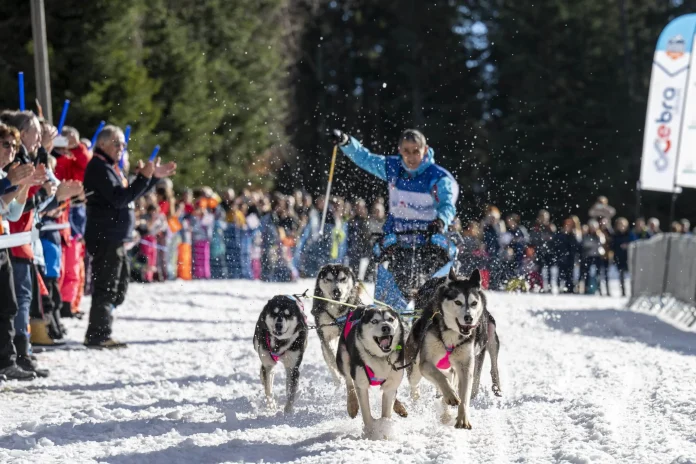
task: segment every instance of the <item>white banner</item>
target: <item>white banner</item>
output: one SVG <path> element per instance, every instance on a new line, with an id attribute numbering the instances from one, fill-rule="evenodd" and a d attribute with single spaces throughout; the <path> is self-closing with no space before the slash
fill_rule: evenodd
<path id="1" fill-rule="evenodd" d="M 685 105 L 684 106 L 681 136 L 679 143 L 680 150 L 677 171 L 677 185 L 684 187 L 696 188 L 696 54 L 692 50 L 691 57 L 688 81 L 686 87 Z M 693 38 L 696 44 L 696 33 Z"/>
<path id="2" fill-rule="evenodd" d="M 647 110 L 640 179 L 642 189 L 669 192 L 674 192 L 680 148 L 681 130 L 691 54 L 696 28 L 696 13 L 679 17 L 669 23 L 659 37 L 653 63 Z"/>

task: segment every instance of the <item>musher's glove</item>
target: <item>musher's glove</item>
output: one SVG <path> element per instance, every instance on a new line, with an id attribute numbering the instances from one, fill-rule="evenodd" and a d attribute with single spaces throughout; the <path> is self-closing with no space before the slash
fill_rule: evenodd
<path id="1" fill-rule="evenodd" d="M 431 235 L 436 234 L 442 234 L 444 231 L 445 227 L 444 222 L 440 219 L 436 219 L 430 223 L 427 228 L 427 232 Z"/>
<path id="2" fill-rule="evenodd" d="M 332 133 L 330 135 L 331 141 L 335 144 L 341 146 L 347 145 L 348 144 L 350 140 L 349 136 L 338 129 L 333 129 Z"/>

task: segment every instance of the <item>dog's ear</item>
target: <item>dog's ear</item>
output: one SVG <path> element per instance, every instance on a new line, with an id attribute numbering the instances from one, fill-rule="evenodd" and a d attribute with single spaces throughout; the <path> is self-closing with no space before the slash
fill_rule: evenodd
<path id="1" fill-rule="evenodd" d="M 273 300 L 269 300 L 263 308 L 261 314 L 264 315 L 270 310 L 271 304 Z"/>
<path id="2" fill-rule="evenodd" d="M 314 292 L 314 296 L 318 296 L 322 297 L 324 296 L 322 291 L 320 287 L 320 282 L 324 274 L 323 273 L 324 269 L 322 268 L 319 272 L 316 279 Z M 316 299 L 313 303 L 317 303 Z"/>
<path id="3" fill-rule="evenodd" d="M 352 269 L 348 267 L 347 266 L 344 270 L 345 273 L 351 278 L 354 283 L 357 283 L 357 279 Z"/>
<path id="4" fill-rule="evenodd" d="M 456 270 L 455 272 L 454 266 L 451 266 L 445 283 L 447 284 L 453 281 L 456 281 L 457 279 Z"/>
<path id="5" fill-rule="evenodd" d="M 259 322 L 262 324 L 263 328 L 268 329 L 266 323 L 265 319 L 267 314 L 270 312 L 271 306 L 273 300 L 269 300 L 263 308 L 260 314 L 259 318 Z"/>
<path id="6" fill-rule="evenodd" d="M 403 322 L 399 313 L 392 309 L 389 309 L 389 313 L 395 318 L 398 323 L 398 326 L 400 330 L 403 330 Z"/>
<path id="7" fill-rule="evenodd" d="M 365 296 L 369 296 L 368 292 L 362 284 L 362 282 L 355 282 L 355 283 L 351 290 L 352 295 L 354 296 L 361 302 L 363 301 L 362 297 Z"/>
<path id="8" fill-rule="evenodd" d="M 361 311 L 360 318 L 362 324 L 369 324 L 372 319 L 374 315 L 374 309 L 367 306 L 360 306 L 357 310 L 357 311 Z"/>
<path id="9" fill-rule="evenodd" d="M 474 270 L 469 278 L 469 281 L 473 284 L 479 289 L 480 289 L 481 285 L 481 277 L 479 269 L 478 268 Z"/>

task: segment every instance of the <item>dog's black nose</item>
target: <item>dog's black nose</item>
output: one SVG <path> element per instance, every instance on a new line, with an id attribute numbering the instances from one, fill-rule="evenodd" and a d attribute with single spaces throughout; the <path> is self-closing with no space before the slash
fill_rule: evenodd
<path id="1" fill-rule="evenodd" d="M 471 325 L 473 322 L 473 317 L 469 315 L 466 315 L 464 318 L 464 323 L 468 325 Z"/>
<path id="2" fill-rule="evenodd" d="M 383 326 L 382 327 L 382 333 L 387 334 L 390 332 L 390 327 L 386 325 L 385 325 Z"/>
<path id="3" fill-rule="evenodd" d="M 332 293 L 333 298 L 335 299 L 339 299 L 341 296 L 341 291 L 339 290 L 334 290 Z"/>

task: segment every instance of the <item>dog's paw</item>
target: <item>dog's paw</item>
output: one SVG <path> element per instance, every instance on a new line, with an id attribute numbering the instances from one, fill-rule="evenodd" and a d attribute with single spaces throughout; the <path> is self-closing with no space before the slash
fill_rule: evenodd
<path id="1" fill-rule="evenodd" d="M 461 401 L 454 392 L 450 391 L 447 391 L 443 392 L 443 402 L 449 406 L 459 406 L 461 403 Z"/>
<path id="2" fill-rule="evenodd" d="M 266 397 L 264 400 L 264 405 L 266 409 L 271 411 L 277 409 L 277 404 L 275 400 L 271 397 Z"/>
<path id="3" fill-rule="evenodd" d="M 397 399 L 396 398 L 393 407 L 393 411 L 398 415 L 401 417 L 408 417 L 408 413 L 404 405 Z"/>
<path id="4" fill-rule="evenodd" d="M 347 409 L 348 413 L 351 418 L 355 418 L 357 416 L 359 409 L 359 404 L 357 396 L 354 390 L 348 394 L 347 405 Z"/>
<path id="5" fill-rule="evenodd" d="M 492 387 L 493 393 L 498 397 L 502 397 L 502 391 L 499 385 L 495 385 L 495 383 Z"/>
<path id="6" fill-rule="evenodd" d="M 455 428 L 460 429 L 468 429 L 468 430 L 472 429 L 472 426 L 468 419 L 463 417 L 457 417 L 456 423 L 455 424 Z"/>
<path id="7" fill-rule="evenodd" d="M 444 425 L 448 425 L 452 420 L 452 416 L 448 408 L 444 408 L 441 412 L 440 416 L 439 417 L 440 422 Z"/>
<path id="8" fill-rule="evenodd" d="M 384 418 L 373 420 L 369 425 L 364 423 L 363 433 L 365 438 L 371 440 L 389 440 L 393 435 L 393 426 L 394 422 L 390 419 Z"/>
<path id="9" fill-rule="evenodd" d="M 289 403 L 287 403 L 284 408 L 284 414 L 289 415 L 293 414 L 294 412 L 294 408 L 293 404 Z"/>

